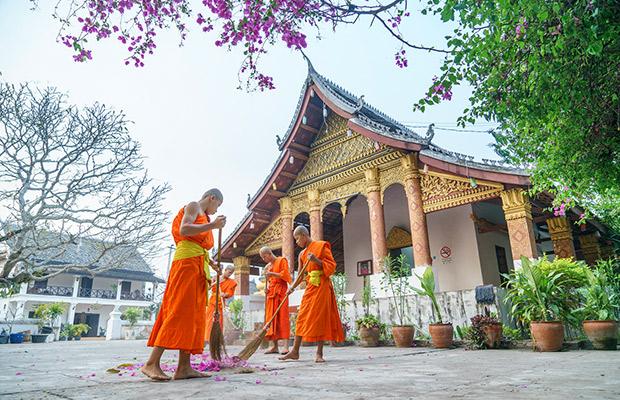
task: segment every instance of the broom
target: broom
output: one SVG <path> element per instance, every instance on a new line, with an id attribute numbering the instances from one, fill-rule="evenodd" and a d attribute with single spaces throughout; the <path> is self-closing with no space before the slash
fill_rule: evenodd
<path id="1" fill-rule="evenodd" d="M 223 334 L 219 316 L 220 288 L 220 274 L 217 274 L 216 281 L 216 307 L 213 319 L 212 329 L 211 330 L 209 344 L 210 355 L 213 360 L 221 361 L 222 357 L 222 350 L 225 355 L 226 353 Z M 221 250 L 222 230 L 219 228 L 218 247 L 218 254 L 217 261 L 218 267 L 221 273 Z"/>
<path id="2" fill-rule="evenodd" d="M 283 305 L 287 300 L 290 294 L 287 294 L 274 313 L 269 321 L 265 325 L 262 330 L 260 334 L 256 337 L 241 351 L 237 357 L 242 360 L 246 361 L 256 352 L 266 335 L 269 329 L 271 324 L 280 310 Z M 303 267 L 299 273 L 299 276 L 303 276 L 306 268 L 310 260 L 307 260 Z"/>

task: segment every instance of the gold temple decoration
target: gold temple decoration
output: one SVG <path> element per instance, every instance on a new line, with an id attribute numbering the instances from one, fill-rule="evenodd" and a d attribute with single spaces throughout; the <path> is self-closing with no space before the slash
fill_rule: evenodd
<path id="1" fill-rule="evenodd" d="M 478 185 L 474 188 L 467 177 L 463 177 L 447 174 L 435 172 L 430 172 L 421 176 L 421 186 L 424 212 L 427 213 L 471 203 L 491 198 L 496 197 L 504 190 L 504 184 L 482 180 L 477 180 Z"/>
<path id="2" fill-rule="evenodd" d="M 364 171 L 365 177 L 366 182 L 367 192 L 379 191 L 381 189 L 379 173 L 379 169 L 375 167 L 376 168 L 370 168 Z"/>
<path id="3" fill-rule="evenodd" d="M 278 249 L 282 247 L 282 242 L 281 238 L 282 234 L 282 219 L 283 218 L 279 217 L 268 225 L 262 232 L 247 248 L 245 252 L 245 256 L 252 256 L 257 254 L 263 246 L 269 246 L 273 250 Z"/>
<path id="4" fill-rule="evenodd" d="M 245 275 L 249 275 L 250 273 L 250 258 L 243 256 L 238 256 L 233 258 L 233 264 L 235 269 L 235 273 L 237 273 Z"/>
<path id="5" fill-rule="evenodd" d="M 412 246 L 412 241 L 411 234 L 405 230 L 398 227 L 394 226 L 389 233 L 387 237 L 387 247 L 389 250 Z"/>
<path id="6" fill-rule="evenodd" d="M 506 191 L 501 192 L 500 195 L 503 203 L 502 207 L 504 211 L 506 221 L 510 220 L 524 218 L 532 219 L 531 212 L 531 205 L 529 201 L 529 196 L 521 189 L 511 189 Z"/>
<path id="7" fill-rule="evenodd" d="M 553 241 L 562 240 L 573 240 L 572 230 L 569 219 L 563 216 L 561 216 L 551 218 L 546 221 L 549 229 L 550 236 Z"/>

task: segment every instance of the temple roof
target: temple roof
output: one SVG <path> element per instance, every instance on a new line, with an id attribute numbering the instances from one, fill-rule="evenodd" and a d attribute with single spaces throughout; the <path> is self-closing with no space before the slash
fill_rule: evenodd
<path id="1" fill-rule="evenodd" d="M 267 176 L 253 196 L 249 196 L 247 204 L 249 211 L 224 243 L 224 255 L 229 247 L 229 242 L 234 239 L 240 248 L 251 243 L 258 235 L 273 219 L 273 215 L 280 211 L 276 201 L 285 195 L 305 165 L 309 155 L 311 146 L 325 120 L 327 109 L 345 119 L 349 129 L 376 142 L 406 153 L 413 151 L 419 152 L 421 162 L 438 171 L 503 183 L 509 186 L 529 186 L 529 174 L 523 169 L 505 165 L 500 161 L 488 160 L 474 161 L 474 157 L 450 151 L 432 144 L 434 133 L 431 125 L 425 134 L 421 135 L 365 102 L 364 96 L 356 96 L 319 74 L 308 60 L 308 74 L 301 89 L 300 96 L 290 124 L 283 138 L 278 140 L 280 153 Z M 241 234 L 245 238 L 239 241 Z"/>

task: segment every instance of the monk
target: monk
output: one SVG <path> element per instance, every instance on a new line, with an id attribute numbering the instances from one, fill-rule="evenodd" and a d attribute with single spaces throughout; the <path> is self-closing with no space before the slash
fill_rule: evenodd
<path id="1" fill-rule="evenodd" d="M 336 263 L 333 258 L 330 243 L 323 241 L 313 241 L 310 237 L 308 230 L 302 226 L 298 226 L 294 231 L 294 237 L 298 245 L 304 249 L 299 256 L 299 271 L 307 261 L 310 261 L 306 269 L 307 273 L 307 285 L 299 308 L 296 326 L 296 334 L 293 349 L 279 360 L 299 360 L 299 351 L 302 341 L 317 342 L 317 350 L 315 362 L 320 363 L 325 362 L 323 355 L 324 340 L 339 342 L 345 340 L 341 321 L 339 315 L 334 291 L 330 277 L 335 271 Z M 299 275 L 287 293 L 291 294 L 301 282 L 304 274 Z"/>
<path id="2" fill-rule="evenodd" d="M 292 281 L 290 274 L 287 260 L 283 257 L 276 257 L 270 248 L 266 246 L 259 251 L 260 256 L 267 264 L 265 270 L 265 274 L 267 281 L 267 286 L 265 292 L 267 297 L 266 301 L 265 324 L 269 321 L 278 307 L 284 301 L 283 305 L 269 328 L 265 337 L 267 340 L 272 341 L 272 347 L 264 353 L 269 354 L 279 353 L 278 339 L 283 339 L 283 347 L 282 354 L 288 354 L 288 345 L 290 334 L 290 328 L 288 298 L 286 297 L 288 286 Z"/>
<path id="3" fill-rule="evenodd" d="M 208 250 L 213 247 L 214 241 L 212 231 L 223 228 L 226 223 L 226 216 L 219 216 L 212 222 L 209 216 L 215 214 L 223 201 L 223 195 L 219 189 L 209 189 L 198 202 L 191 202 L 179 211 L 172 224 L 172 234 L 177 247 L 171 267 L 160 311 L 152 331 L 147 346 L 154 347 L 148 361 L 141 369 L 144 374 L 155 380 L 171 380 L 171 377 L 164 373 L 160 366 L 161 356 L 166 349 L 179 350 L 178 366 L 173 379 L 180 379 L 208 377 L 211 375 L 192 369 L 190 362 L 190 355 L 203 353 L 207 295 L 206 289 L 211 282 L 209 264 L 218 274 L 222 273 L 209 257 Z"/>
<path id="4" fill-rule="evenodd" d="M 220 293 L 218 309 L 220 323 L 220 327 L 223 327 L 223 309 L 225 306 L 225 300 L 234 296 L 235 289 L 238 283 L 235 280 L 230 278 L 234 271 L 234 267 L 232 265 L 228 265 L 225 269 L 221 277 L 220 284 Z M 215 282 L 211 287 L 212 292 L 209 299 L 209 304 L 207 310 L 205 336 L 204 340 L 207 342 L 210 340 L 211 332 L 213 324 L 213 320 L 216 308 L 216 292 L 217 288 Z"/>

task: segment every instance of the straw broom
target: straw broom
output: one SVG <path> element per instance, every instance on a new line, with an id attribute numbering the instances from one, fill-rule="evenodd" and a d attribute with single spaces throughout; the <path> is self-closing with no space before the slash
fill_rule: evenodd
<path id="1" fill-rule="evenodd" d="M 217 274 L 216 281 L 216 307 L 210 336 L 209 345 L 210 355 L 213 360 L 221 361 L 222 357 L 222 351 L 226 355 L 223 333 L 219 317 L 220 287 L 220 274 Z M 218 245 L 218 250 L 217 265 L 221 273 L 221 252 L 222 230 L 219 228 Z"/>
<path id="2" fill-rule="evenodd" d="M 265 337 L 269 329 L 271 324 L 280 310 L 284 303 L 287 301 L 290 294 L 287 294 L 274 313 L 269 321 L 265 325 L 262 330 L 260 334 L 251 341 L 239 354 L 237 358 L 247 361 L 257 350 Z M 307 260 L 300 272 L 298 276 L 303 276 L 303 275 L 310 260 Z"/>

